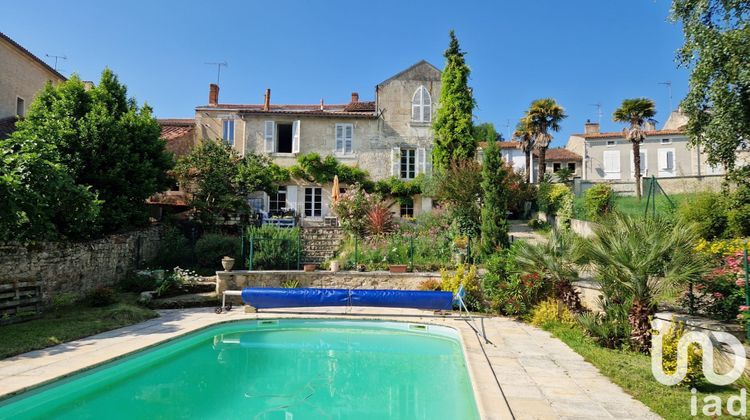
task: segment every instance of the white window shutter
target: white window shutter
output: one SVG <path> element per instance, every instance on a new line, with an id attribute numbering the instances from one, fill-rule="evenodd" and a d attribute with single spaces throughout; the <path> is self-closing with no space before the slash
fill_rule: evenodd
<path id="1" fill-rule="evenodd" d="M 401 158 L 400 153 L 400 149 L 396 147 L 391 149 L 391 175 L 398 177 L 400 176 L 400 162 Z"/>
<path id="2" fill-rule="evenodd" d="M 265 153 L 274 153 L 274 133 L 275 125 L 273 121 L 265 121 L 265 130 L 264 134 L 265 142 Z"/>
<path id="3" fill-rule="evenodd" d="M 335 127 L 335 152 L 339 153 L 343 153 L 344 149 L 344 141 L 343 128 L 343 124 L 336 124 Z"/>
<path id="4" fill-rule="evenodd" d="M 667 155 L 668 151 L 664 150 L 659 150 L 658 155 L 658 165 L 660 170 L 667 170 L 669 169 L 667 160 Z"/>
<path id="5" fill-rule="evenodd" d="M 297 196 L 298 186 L 289 185 L 287 186 L 286 203 L 286 207 L 294 209 L 296 213 L 298 211 Z"/>
<path id="6" fill-rule="evenodd" d="M 666 169 L 673 170 L 675 166 L 674 163 L 674 152 L 669 150 L 666 154 L 666 165 L 667 163 Z"/>
<path id="7" fill-rule="evenodd" d="M 353 149 L 353 124 L 348 124 L 344 126 L 344 153 L 352 153 Z"/>
<path id="8" fill-rule="evenodd" d="M 645 176 L 647 173 L 647 155 L 646 151 L 641 150 L 640 153 L 641 161 L 640 159 L 641 176 Z M 635 177 L 634 162 L 634 154 L 632 150 L 630 152 L 630 160 L 629 165 L 630 167 L 631 177 Z"/>
<path id="9" fill-rule="evenodd" d="M 425 173 L 426 169 L 426 152 L 425 148 L 418 148 L 417 150 L 416 157 L 417 161 L 416 174 Z"/>
<path id="10" fill-rule="evenodd" d="M 293 121 L 292 130 L 292 153 L 299 153 L 300 149 L 300 133 L 301 125 L 300 120 Z"/>

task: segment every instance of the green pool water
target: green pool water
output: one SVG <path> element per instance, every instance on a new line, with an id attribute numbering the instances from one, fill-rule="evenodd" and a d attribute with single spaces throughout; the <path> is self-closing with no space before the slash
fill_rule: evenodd
<path id="1" fill-rule="evenodd" d="M 388 322 L 327 320 L 294 320 L 260 321 L 253 320 L 227 324 L 200 331 L 105 365 L 0 402 L 0 418 L 52 418 L 75 419 L 100 418 L 178 418 L 335 419 L 474 419 L 478 415 L 463 353 L 455 331 L 444 327 Z"/>

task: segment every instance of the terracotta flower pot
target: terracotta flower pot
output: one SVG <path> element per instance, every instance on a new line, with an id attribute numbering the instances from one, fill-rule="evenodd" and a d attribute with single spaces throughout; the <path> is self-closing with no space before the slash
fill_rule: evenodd
<path id="1" fill-rule="evenodd" d="M 406 273 L 407 269 L 407 265 L 403 264 L 391 264 L 393 265 L 389 265 L 389 272 L 392 273 Z"/>
<path id="2" fill-rule="evenodd" d="M 306 264 L 304 265 L 303 266 L 303 270 L 306 272 L 314 272 L 317 268 L 317 264 Z"/>
<path id="3" fill-rule="evenodd" d="M 234 258 L 228 257 L 224 257 L 221 261 L 223 267 L 225 271 L 231 271 L 233 267 L 235 260 Z"/>

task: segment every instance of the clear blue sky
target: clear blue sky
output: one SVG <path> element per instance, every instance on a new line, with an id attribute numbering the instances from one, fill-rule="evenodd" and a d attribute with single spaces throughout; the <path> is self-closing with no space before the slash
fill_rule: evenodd
<path id="1" fill-rule="evenodd" d="M 671 79 L 675 106 L 687 91 L 687 70 L 677 68 L 674 56 L 683 39 L 680 27 L 668 21 L 670 0 L 529 0 L 480 2 L 468 1 L 251 1 L 26 1 L 7 4 L 0 15 L 0 30 L 42 58 L 47 53 L 68 56 L 58 65 L 63 74 L 78 73 L 83 79 L 97 81 L 103 66 L 112 67 L 139 102 L 148 101 L 158 117 L 191 117 L 195 106 L 207 103 L 208 84 L 216 80 L 216 69 L 203 63 L 226 60 L 230 66 L 222 70 L 220 101 L 238 103 L 260 103 L 266 87 L 272 88 L 272 101 L 278 103 L 337 103 L 348 102 L 351 91 L 359 91 L 362 101 L 374 98 L 374 85 L 423 58 L 441 68 L 450 28 L 455 29 L 472 71 L 471 80 L 478 106 L 475 112 L 478 122 L 492 121 L 503 134 L 508 119 L 513 125 L 534 98 L 554 96 L 570 115 L 552 144 L 563 145 L 569 134 L 581 132 L 585 119 L 597 120 L 595 103 L 602 103 L 604 130 L 621 130 L 621 126 L 611 122 L 611 113 L 624 98 L 646 96 L 655 99 L 660 123 L 665 121 L 669 111 L 667 89 L 657 83 Z"/>

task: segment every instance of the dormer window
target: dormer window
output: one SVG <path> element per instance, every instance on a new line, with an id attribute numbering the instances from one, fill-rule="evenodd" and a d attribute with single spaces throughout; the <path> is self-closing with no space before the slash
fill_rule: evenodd
<path id="1" fill-rule="evenodd" d="M 415 92 L 412 99 L 412 122 L 431 122 L 431 98 L 426 88 L 422 84 Z"/>

